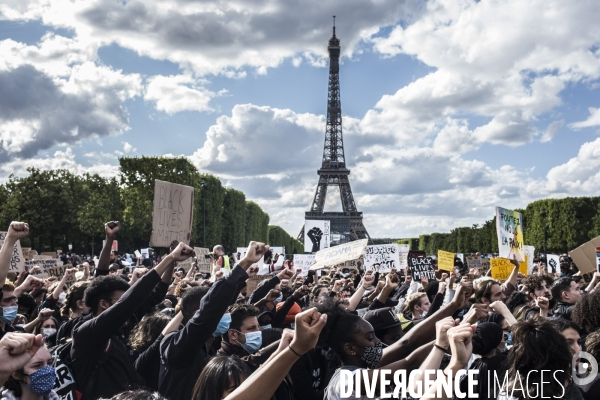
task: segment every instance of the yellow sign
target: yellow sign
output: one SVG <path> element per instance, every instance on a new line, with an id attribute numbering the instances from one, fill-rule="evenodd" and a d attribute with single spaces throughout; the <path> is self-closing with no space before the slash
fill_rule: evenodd
<path id="1" fill-rule="evenodd" d="M 525 261 L 519 263 L 519 272 L 523 274 L 524 276 L 528 276 L 528 257 L 526 254 L 525 259 Z"/>
<path id="2" fill-rule="evenodd" d="M 514 265 L 508 259 L 502 258 L 491 258 L 491 264 L 492 278 L 497 280 L 502 281 L 506 280 L 509 276 L 514 268 Z"/>
<path id="3" fill-rule="evenodd" d="M 438 269 L 448 271 L 453 271 L 454 269 L 454 265 L 455 253 L 453 253 L 441 250 L 438 250 Z"/>

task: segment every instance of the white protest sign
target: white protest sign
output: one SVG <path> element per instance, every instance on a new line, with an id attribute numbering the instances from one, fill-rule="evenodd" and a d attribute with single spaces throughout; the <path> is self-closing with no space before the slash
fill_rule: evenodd
<path id="1" fill-rule="evenodd" d="M 25 272 L 25 260 L 21 246 L 20 242 L 21 241 L 17 240 L 14 246 L 9 269 L 8 271 L 9 273 L 14 272 Z M 3 244 L 5 239 L 8 233 L 6 232 L 0 232 L 0 249 Z"/>
<path id="2" fill-rule="evenodd" d="M 302 273 L 301 271 L 300 276 L 307 276 L 311 266 L 315 259 L 315 255 L 311 254 L 305 255 L 307 254 L 293 254 L 294 269 L 302 268 Z"/>
<path id="3" fill-rule="evenodd" d="M 549 273 L 559 273 L 561 272 L 560 267 L 560 257 L 557 255 L 548 254 L 547 257 L 547 267 L 546 271 Z"/>
<path id="4" fill-rule="evenodd" d="M 330 247 L 330 221 L 322 220 L 305 220 L 305 233 L 304 238 L 305 252 L 310 253 L 314 253 Z"/>
<path id="5" fill-rule="evenodd" d="M 146 259 L 149 258 L 150 250 L 150 248 L 145 248 L 147 249 L 142 249 L 141 252 L 141 256 Z"/>
<path id="6" fill-rule="evenodd" d="M 523 219 L 522 213 L 516 211 L 505 209 L 500 207 L 496 207 L 496 226 L 498 238 L 499 252 L 499 257 L 512 260 L 514 255 L 519 262 L 525 261 L 524 246 Z"/>
<path id="7" fill-rule="evenodd" d="M 154 203 L 153 214 L 153 228 L 150 242 L 150 246 L 165 247 L 169 248 L 174 240 L 188 244 L 190 240 L 193 220 L 194 188 L 192 187 L 156 180 L 155 181 Z"/>
<path id="8" fill-rule="evenodd" d="M 365 270 L 375 270 L 374 265 L 379 264 L 379 272 L 385 273 L 393 269 L 400 270 L 400 264 L 398 244 L 384 244 L 382 245 L 377 245 L 367 246 L 365 251 L 364 262 Z"/>
<path id="9" fill-rule="evenodd" d="M 270 247 L 272 254 L 274 260 L 275 254 L 279 254 L 278 260 L 273 267 L 266 264 L 264 258 L 258 263 L 259 269 L 258 275 L 263 275 L 273 273 L 277 271 L 282 269 L 285 258 L 285 247 Z"/>
<path id="10" fill-rule="evenodd" d="M 533 271 L 534 262 L 535 254 L 535 247 L 526 245 L 524 247 L 525 254 L 527 258 L 528 262 L 527 271 L 528 269 L 528 275 L 531 275 Z"/>
<path id="11" fill-rule="evenodd" d="M 368 238 L 359 240 L 343 244 L 322 250 L 317 253 L 315 259 L 316 263 L 309 269 L 316 270 L 331 266 L 347 261 L 358 259 L 365 254 L 365 250 L 368 242 Z"/>
<path id="12" fill-rule="evenodd" d="M 397 244 L 399 253 L 399 269 L 403 269 L 405 270 L 408 266 L 407 258 L 410 250 L 410 244 Z"/>
<path id="13" fill-rule="evenodd" d="M 135 253 L 136 258 L 141 258 L 142 256 L 141 252 L 139 250 L 135 250 L 134 255 Z"/>

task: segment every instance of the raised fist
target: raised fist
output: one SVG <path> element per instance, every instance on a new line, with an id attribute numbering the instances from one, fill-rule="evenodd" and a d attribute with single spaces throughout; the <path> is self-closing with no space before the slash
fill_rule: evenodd
<path id="1" fill-rule="evenodd" d="M 321 240 L 323 233 L 320 228 L 316 227 L 314 227 L 308 231 L 307 235 L 311 241 L 313 245 L 311 252 L 316 252 L 320 250 L 321 248 Z"/>
<path id="2" fill-rule="evenodd" d="M 105 224 L 105 228 L 106 236 L 109 237 L 115 238 L 120 229 L 120 223 L 117 221 L 110 221 Z"/>
<path id="3" fill-rule="evenodd" d="M 13 221 L 10 225 L 8 230 L 7 237 L 16 240 L 18 240 L 27 236 L 29 232 L 29 225 L 26 223 Z"/>

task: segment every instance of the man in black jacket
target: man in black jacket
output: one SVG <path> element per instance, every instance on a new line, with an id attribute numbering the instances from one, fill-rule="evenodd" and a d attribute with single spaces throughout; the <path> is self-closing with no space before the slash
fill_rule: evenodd
<path id="1" fill-rule="evenodd" d="M 135 370 L 126 346 L 118 337 L 120 329 L 148 298 L 164 274 L 172 273 L 174 262 L 183 261 L 194 255 L 194 250 L 181 242 L 174 251 L 163 259 L 161 263 L 142 277 L 131 287 L 118 276 L 103 276 L 95 279 L 86 290 L 83 301 L 91 310 L 94 316 L 74 329 L 71 356 L 74 376 L 79 388 L 83 393 L 83 400 L 94 399 L 101 397 L 108 398 L 127 389 L 129 385 L 143 382 Z M 108 253 L 118 227 L 118 223 L 112 227 L 107 225 L 107 241 L 102 253 L 108 261 Z"/>
<path id="2" fill-rule="evenodd" d="M 554 312 L 554 316 L 562 318 L 567 320 L 571 320 L 571 314 L 575 304 L 582 294 L 582 291 L 577 283 L 573 279 L 572 277 L 562 277 L 555 281 L 552 286 L 552 297 L 557 300 L 557 307 Z"/>
<path id="3" fill-rule="evenodd" d="M 251 242 L 244 258 L 240 261 L 227 278 L 221 279 L 214 283 L 207 293 L 202 297 L 197 311 L 183 310 L 185 326 L 180 330 L 167 335 L 161 342 L 160 350 L 162 363 L 159 379 L 159 392 L 170 399 L 191 399 L 194 385 L 207 362 L 208 354 L 206 343 L 213 335 L 220 321 L 230 304 L 234 303 L 238 294 L 245 285 L 245 281 L 249 278 L 247 271 L 251 265 L 259 261 L 270 247 L 262 243 Z"/>

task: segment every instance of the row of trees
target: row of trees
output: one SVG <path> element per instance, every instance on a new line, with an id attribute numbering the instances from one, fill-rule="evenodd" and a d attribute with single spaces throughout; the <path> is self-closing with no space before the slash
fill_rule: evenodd
<path id="1" fill-rule="evenodd" d="M 13 220 L 27 221 L 30 225 L 30 234 L 22 243 L 22 247 L 32 247 L 39 251 L 68 250 L 68 244 L 72 244 L 75 252 L 98 252 L 104 236 L 104 222 L 111 220 L 121 221 L 121 231 L 119 235 L 119 250 L 124 253 L 147 247 L 152 229 L 152 216 L 155 179 L 195 187 L 194 217 L 191 241 L 193 246 L 210 247 L 220 243 L 229 251 L 246 246 L 250 240 L 261 241 L 295 250 L 302 249 L 302 244 L 278 226 L 269 226 L 269 216 L 255 203 L 247 200 L 241 191 L 223 187 L 219 179 L 209 174 L 200 173 L 186 158 L 148 157 L 136 158 L 124 157 L 120 159 L 120 176 L 107 179 L 91 174 L 77 175 L 65 170 L 46 170 L 28 169 L 29 176 L 21 178 L 11 176 L 6 185 L 0 185 L 0 201 L 3 206 L 0 212 L 0 225 L 6 227 Z"/>
<path id="2" fill-rule="evenodd" d="M 600 197 L 581 197 L 579 198 L 549 199 L 539 200 L 531 203 L 523 210 L 517 210 L 523 213 L 524 236 L 525 244 L 535 246 L 537 252 L 544 252 L 544 236 L 546 236 L 546 248 L 548 252 L 557 253 L 565 253 L 600 235 Z M 498 243 L 495 217 L 480 225 L 476 224 L 470 227 L 460 227 L 453 229 L 448 233 L 435 233 L 422 235 L 418 238 L 402 239 L 397 243 L 410 243 L 412 249 L 424 250 L 429 254 L 437 254 L 438 249 L 459 253 L 498 253 Z"/>

